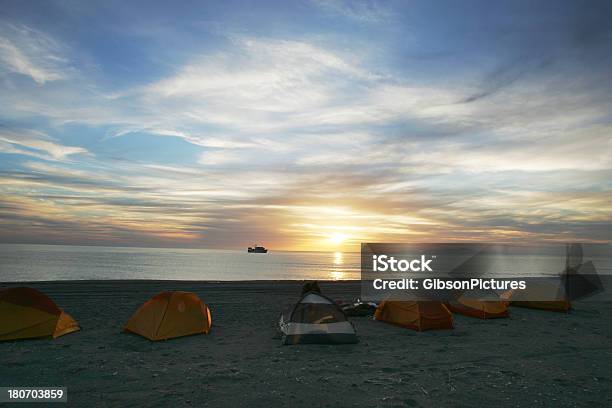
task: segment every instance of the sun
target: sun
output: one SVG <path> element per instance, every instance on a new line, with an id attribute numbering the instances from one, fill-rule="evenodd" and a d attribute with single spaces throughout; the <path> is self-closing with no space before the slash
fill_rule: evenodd
<path id="1" fill-rule="evenodd" d="M 334 233 L 330 235 L 329 240 L 332 244 L 337 245 L 341 244 L 348 238 L 346 234 L 340 233 Z"/>

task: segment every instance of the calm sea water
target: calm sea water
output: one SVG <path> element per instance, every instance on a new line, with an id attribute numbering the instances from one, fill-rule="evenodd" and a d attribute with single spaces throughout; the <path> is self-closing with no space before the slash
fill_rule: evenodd
<path id="1" fill-rule="evenodd" d="M 296 252 L 272 251 L 267 254 L 250 254 L 245 251 L 196 249 L 177 249 L 43 245 L 0 244 L 0 282 L 55 280 L 128 279 L 225 280 L 299 280 L 303 279 L 334 280 L 359 279 L 360 261 L 360 253 Z"/>
<path id="2" fill-rule="evenodd" d="M 159 279 L 164 280 L 202 280 L 223 281 L 246 280 L 300 280 L 305 279 L 328 280 L 343 280 L 360 279 L 360 254 L 335 252 L 295 252 L 273 251 L 267 254 L 249 254 L 245 251 L 196 249 L 177 249 L 42 245 L 0 244 L 0 282 L 59 280 Z M 495 269 L 498 276 L 556 275 L 564 268 L 564 247 L 560 246 L 555 256 L 527 255 L 496 258 Z M 599 254 L 586 258 L 594 261 L 599 274 L 612 275 L 612 258 L 606 250 L 606 257 Z"/>

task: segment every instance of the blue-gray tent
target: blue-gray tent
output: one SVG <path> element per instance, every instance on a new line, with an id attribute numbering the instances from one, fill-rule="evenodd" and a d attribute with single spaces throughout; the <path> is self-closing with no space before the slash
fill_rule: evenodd
<path id="1" fill-rule="evenodd" d="M 290 313 L 281 314 L 279 323 L 283 338 L 283 344 L 337 344 L 356 343 L 358 339 L 353 325 L 347 319 L 343 311 L 335 302 L 319 293 L 310 291 L 304 294 L 300 300 L 294 307 Z"/>

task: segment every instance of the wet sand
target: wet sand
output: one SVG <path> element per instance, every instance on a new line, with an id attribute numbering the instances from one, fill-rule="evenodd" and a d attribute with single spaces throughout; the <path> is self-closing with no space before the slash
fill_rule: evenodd
<path id="1" fill-rule="evenodd" d="M 67 386 L 69 406 L 241 406 L 352 407 L 448 406 L 459 407 L 489 406 L 504 407 L 612 407 L 612 303 L 577 303 L 571 313 L 565 314 L 511 307 L 511 318 L 486 321 L 455 315 L 455 330 L 420 333 L 359 317 L 352 318 L 360 339 L 356 345 L 318 345 L 282 346 L 277 329 L 278 313 L 299 299 L 301 282 L 231 282 L 223 283 L 156 281 L 70 281 L 27 284 L 45 292 L 78 321 L 83 331 L 52 340 L 46 339 L 0 343 L 0 386 Z M 141 303 L 162 290 L 184 290 L 196 292 L 210 308 L 213 316 L 213 328 L 209 335 L 194 336 L 154 343 L 138 336 L 122 333 L 122 326 Z M 351 300 L 359 296 L 359 284 L 355 282 L 326 282 L 321 284 L 322 292 L 335 299 Z"/>

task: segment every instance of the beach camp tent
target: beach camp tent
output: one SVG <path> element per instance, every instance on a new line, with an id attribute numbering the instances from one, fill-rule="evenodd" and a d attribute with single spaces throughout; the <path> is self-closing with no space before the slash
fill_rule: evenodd
<path id="1" fill-rule="evenodd" d="M 509 302 L 503 301 L 496 301 L 475 299 L 467 297 L 461 297 L 454 301 L 447 302 L 448 309 L 453 313 L 484 319 L 499 318 L 508 317 L 508 306 Z"/>
<path id="2" fill-rule="evenodd" d="M 290 312 L 281 314 L 279 323 L 283 338 L 283 344 L 305 344 L 309 343 L 330 344 L 357 343 L 358 339 L 353 325 L 349 322 L 340 307 L 330 299 L 317 292 L 306 292 Z"/>
<path id="3" fill-rule="evenodd" d="M 571 302 L 564 294 L 559 293 L 557 297 L 549 300 L 530 300 L 536 297 L 537 289 L 531 289 L 530 287 L 529 292 L 524 291 L 512 290 L 505 292 L 502 296 L 503 298 L 508 300 L 510 305 L 514 306 L 558 312 L 569 312 L 571 309 Z"/>
<path id="4" fill-rule="evenodd" d="M 503 299 L 509 301 L 511 306 L 515 306 L 559 312 L 568 312 L 571 308 L 571 303 L 564 286 L 563 279 L 552 278 L 546 278 L 532 279 L 527 282 L 527 288 L 523 290 L 511 290 L 507 291 L 502 294 Z"/>
<path id="5" fill-rule="evenodd" d="M 442 329 L 453 329 L 453 321 L 452 314 L 442 302 L 434 301 L 383 301 L 379 305 L 375 313 L 375 319 L 381 321 L 419 331 Z"/>
<path id="6" fill-rule="evenodd" d="M 584 262 L 582 244 L 566 244 L 566 252 L 565 267 L 557 277 L 542 277 L 530 279 L 525 290 L 511 290 L 503 294 L 505 298 L 511 301 L 511 305 L 516 306 L 568 313 L 571 309 L 571 301 L 583 299 L 603 291 L 603 286 L 592 260 Z"/>
<path id="7" fill-rule="evenodd" d="M 64 312 L 47 296 L 35 289 L 26 287 L 14 287 L 0 291 L 0 341 L 44 337 L 57 337 L 80 330 L 78 324 L 71 316 Z"/>
<path id="8" fill-rule="evenodd" d="M 208 333 L 212 324 L 210 311 L 197 295 L 189 292 L 175 291 L 166 291 L 153 297 L 142 305 L 132 316 L 124 327 L 124 331 L 138 334 L 153 341 L 164 340 L 172 338 L 196 334 Z"/>
<path id="9" fill-rule="evenodd" d="M 508 310 L 509 302 L 499 298 L 495 292 L 491 291 L 466 291 L 457 298 L 446 303 L 447 307 L 451 312 L 473 317 L 484 319 L 499 318 L 508 317 Z"/>

